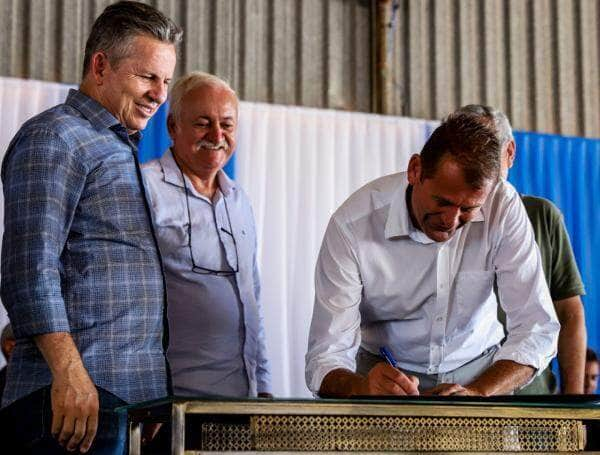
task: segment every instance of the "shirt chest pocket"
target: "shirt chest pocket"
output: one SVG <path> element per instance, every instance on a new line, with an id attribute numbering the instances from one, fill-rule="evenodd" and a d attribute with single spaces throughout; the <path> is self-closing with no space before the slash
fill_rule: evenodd
<path id="1" fill-rule="evenodd" d="M 189 221 L 187 209 L 182 195 L 178 193 L 166 193 L 165 200 L 160 203 L 154 202 L 152 207 L 153 217 L 153 222 L 159 246 L 162 254 L 164 255 L 178 251 L 183 248 L 188 248 L 189 240 Z"/>
<path id="2" fill-rule="evenodd" d="M 182 248 L 188 248 L 189 237 L 188 236 L 188 228 L 187 224 L 178 223 L 173 220 L 161 220 L 164 222 L 155 224 L 156 233 L 161 252 L 165 254 L 176 252 Z"/>
<path id="3" fill-rule="evenodd" d="M 475 272 L 460 272 L 456 275 L 454 288 L 455 298 L 458 312 L 462 314 L 472 315 L 481 310 L 484 304 L 490 297 L 493 293 L 493 282 L 495 274 L 491 271 L 477 271 Z"/>

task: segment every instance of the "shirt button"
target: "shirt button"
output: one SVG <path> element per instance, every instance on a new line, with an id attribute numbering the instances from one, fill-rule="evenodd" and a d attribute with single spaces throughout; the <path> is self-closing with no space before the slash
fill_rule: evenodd
<path id="1" fill-rule="evenodd" d="M 436 319 L 437 322 L 441 322 L 443 319 L 443 317 L 442 316 L 438 316 Z"/>

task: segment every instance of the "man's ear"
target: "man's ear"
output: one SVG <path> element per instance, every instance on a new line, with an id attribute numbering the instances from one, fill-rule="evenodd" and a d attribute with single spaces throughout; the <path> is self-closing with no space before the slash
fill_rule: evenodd
<path id="1" fill-rule="evenodd" d="M 411 157 L 408 165 L 407 174 L 409 184 L 413 185 L 413 186 L 421 180 L 422 168 L 421 162 L 421 158 L 419 154 L 413 154 Z"/>
<path id="2" fill-rule="evenodd" d="M 505 156 L 507 168 L 509 169 L 513 166 L 516 155 L 516 145 L 514 139 L 511 139 L 507 145 L 506 148 L 506 154 Z"/>
<path id="3" fill-rule="evenodd" d="M 107 73 L 110 69 L 110 63 L 106 54 L 102 51 L 98 51 L 92 55 L 90 63 L 90 70 L 89 72 L 96 84 L 97 85 L 103 85 L 103 83 Z"/>

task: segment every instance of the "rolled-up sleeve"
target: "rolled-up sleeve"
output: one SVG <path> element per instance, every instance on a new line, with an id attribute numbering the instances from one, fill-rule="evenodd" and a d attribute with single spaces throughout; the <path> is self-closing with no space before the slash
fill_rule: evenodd
<path id="1" fill-rule="evenodd" d="M 558 337 L 560 328 L 544 276 L 539 250 L 535 241 L 534 234 L 525 210 L 516 191 L 507 204 L 503 226 L 498 239 L 498 248 L 495 255 L 495 265 L 497 277 L 499 300 L 507 318 L 507 338 L 497 353 L 494 360 L 511 360 L 520 364 L 531 366 L 541 372 L 556 354 Z"/>
<path id="2" fill-rule="evenodd" d="M 19 338 L 60 331 L 69 331 L 69 324 L 61 290 L 61 264 L 60 259 L 86 178 L 86 171 L 83 165 L 77 162 L 66 143 L 55 133 L 39 129 L 34 131 L 24 130 L 12 141 L 2 166 L 2 177 L 4 197 L 4 216 L 5 230 L 2 245 L 1 275 L 1 296 L 10 318 L 15 335 Z"/>
<path id="3" fill-rule="evenodd" d="M 309 335 L 308 351 L 306 357 L 306 384 L 312 392 L 317 393 L 325 376 L 334 369 L 342 368 L 354 371 L 356 367 L 355 357 L 361 342 L 360 324 L 361 320 L 359 308 L 362 297 L 362 285 L 357 258 L 351 243 L 351 233 L 342 227 L 334 215 L 327 228 L 317 261 L 315 276 L 315 303 Z"/>

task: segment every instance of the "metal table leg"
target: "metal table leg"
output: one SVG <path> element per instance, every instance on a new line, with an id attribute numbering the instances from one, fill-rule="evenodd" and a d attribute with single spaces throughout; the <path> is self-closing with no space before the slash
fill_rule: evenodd
<path id="1" fill-rule="evenodd" d="M 172 432 L 171 451 L 172 455 L 183 455 L 185 447 L 185 419 L 186 403 L 173 403 L 172 410 Z"/>
<path id="2" fill-rule="evenodd" d="M 137 421 L 131 421 L 129 424 L 129 455 L 141 455 L 141 422 Z"/>

